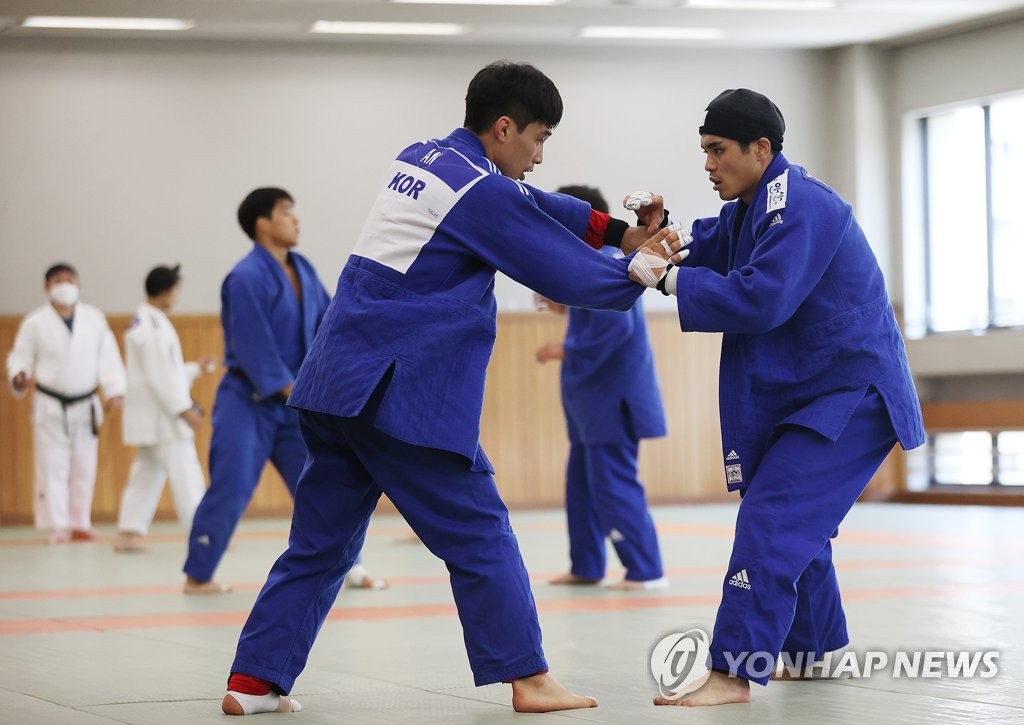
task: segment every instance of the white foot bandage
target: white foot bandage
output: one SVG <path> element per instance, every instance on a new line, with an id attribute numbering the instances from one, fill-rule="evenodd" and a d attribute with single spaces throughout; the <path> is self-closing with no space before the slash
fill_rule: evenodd
<path id="1" fill-rule="evenodd" d="M 284 697 L 272 692 L 261 696 L 247 694 L 229 690 L 226 694 L 224 704 L 222 708 L 226 714 L 234 714 L 245 715 L 276 712 L 288 712 L 287 708 L 282 710 L 283 700 L 290 700 L 291 706 L 291 712 L 300 712 L 302 708 L 300 703 L 296 700 Z M 232 697 L 242 712 L 229 712 L 230 707 L 228 701 Z"/>
<path id="2" fill-rule="evenodd" d="M 670 582 L 667 577 L 661 577 L 659 578 L 640 582 L 644 590 L 649 590 L 664 589 L 668 587 Z"/>
<path id="3" fill-rule="evenodd" d="M 378 579 L 373 578 L 365 567 L 360 564 L 355 564 L 346 575 L 345 580 L 345 585 L 350 588 L 380 590 L 387 589 L 389 585 L 386 580 Z"/>
<path id="4" fill-rule="evenodd" d="M 669 587 L 669 579 L 663 576 L 657 579 L 639 581 L 637 580 L 624 580 L 610 584 L 604 585 L 608 589 L 622 591 L 636 591 L 662 589 Z"/>
<path id="5" fill-rule="evenodd" d="M 652 193 L 645 191 L 634 192 L 627 196 L 623 203 L 625 208 L 632 211 L 636 211 L 642 207 L 650 205 L 653 200 Z"/>

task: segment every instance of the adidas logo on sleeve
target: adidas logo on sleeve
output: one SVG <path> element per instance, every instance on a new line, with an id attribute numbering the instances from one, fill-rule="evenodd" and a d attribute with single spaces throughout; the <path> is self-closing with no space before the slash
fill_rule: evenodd
<path id="1" fill-rule="evenodd" d="M 732 576 L 729 580 L 729 585 L 742 588 L 750 591 L 751 587 L 746 569 L 743 569 Z"/>

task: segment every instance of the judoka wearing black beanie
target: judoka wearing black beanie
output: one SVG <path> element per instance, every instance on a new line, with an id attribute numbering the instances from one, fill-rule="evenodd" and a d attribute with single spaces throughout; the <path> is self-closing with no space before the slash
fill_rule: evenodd
<path id="1" fill-rule="evenodd" d="M 727 90 L 718 95 L 708 106 L 704 124 L 698 130 L 701 135 L 707 134 L 735 140 L 744 144 L 762 137 L 766 137 L 773 142 L 773 151 L 777 152 L 781 150 L 785 128 L 785 122 L 781 112 L 775 104 L 764 95 L 744 88 Z"/>

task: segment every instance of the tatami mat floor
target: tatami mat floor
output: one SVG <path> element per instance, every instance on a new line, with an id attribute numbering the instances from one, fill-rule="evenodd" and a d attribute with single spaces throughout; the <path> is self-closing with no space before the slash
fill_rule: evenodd
<path id="1" fill-rule="evenodd" d="M 527 716 L 512 712 L 508 685 L 473 688 L 444 566 L 415 541 L 400 517 L 375 516 L 363 556 L 369 569 L 393 582 L 387 591 L 343 591 L 294 690 L 305 709 L 300 715 L 260 715 L 255 722 L 439 725 L 561 722 L 612 723 L 830 723 L 1024 723 L 1024 509 L 858 504 L 844 526 L 834 550 L 855 650 L 886 652 L 891 661 L 898 652 L 997 652 L 995 677 L 893 677 L 891 666 L 857 679 L 775 683 L 754 689 L 752 704 L 697 709 L 653 707 L 658 687 L 649 670 L 653 646 L 669 633 L 712 627 L 730 549 L 734 504 L 654 508 L 671 587 L 660 591 L 627 593 L 549 586 L 545 580 L 568 568 L 564 514 L 558 511 L 516 511 L 511 515 L 533 580 L 551 672 L 574 690 L 599 698 L 599 709 Z M 100 525 L 98 542 L 49 547 L 31 528 L 0 527 L 0 722 L 12 725 L 195 725 L 232 722 L 218 708 L 238 633 L 271 563 L 286 543 L 286 520 L 244 520 L 217 577 L 236 586 L 234 593 L 217 597 L 187 597 L 181 594 L 184 535 L 171 523 L 156 524 L 145 553 L 125 555 L 112 552 L 113 528 Z"/>

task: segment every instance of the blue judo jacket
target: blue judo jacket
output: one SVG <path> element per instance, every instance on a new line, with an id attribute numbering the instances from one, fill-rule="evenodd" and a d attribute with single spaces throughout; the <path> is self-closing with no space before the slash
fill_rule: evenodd
<path id="1" fill-rule="evenodd" d="M 717 218 L 696 220 L 692 226 L 693 242 L 677 278 L 679 318 L 682 330 L 724 332 L 720 369 L 720 409 L 727 487 L 742 490 L 752 478 L 777 426 L 797 423 L 836 441 L 870 386 L 877 389 L 884 400 L 897 437 L 906 450 L 923 444 L 924 432 L 920 406 L 907 361 L 904 345 L 884 284 L 882 273 L 849 204 L 823 183 L 778 153 L 764 174 L 748 208 L 741 202 L 726 204 Z M 741 207 L 746 212 L 736 224 Z"/>
<path id="2" fill-rule="evenodd" d="M 477 135 L 459 128 L 445 138 L 416 143 L 403 150 L 386 173 L 371 211 L 339 280 L 336 293 L 299 374 L 289 402 L 295 407 L 344 417 L 357 415 L 389 368 L 395 369 L 374 421 L 378 430 L 408 443 L 450 451 L 466 457 L 474 470 L 493 470 L 478 442 L 486 370 L 496 333 L 495 270 L 499 270 L 550 299 L 572 306 L 627 310 L 645 289 L 629 280 L 626 260 L 609 258 L 582 242 L 590 217 L 590 205 L 565 195 L 547 193 L 503 176 L 487 158 Z"/>
<path id="3" fill-rule="evenodd" d="M 593 445 L 613 444 L 666 435 L 666 426 L 662 402 L 641 299 L 627 312 L 572 308 L 568 310 L 568 323 L 563 345 L 566 356 L 561 365 L 561 390 L 570 443 Z M 613 256 L 619 252 L 613 248 L 604 248 Z"/>
<path id="4" fill-rule="evenodd" d="M 288 252 L 301 284 L 303 300 L 300 304 L 284 271 L 272 254 L 256 243 L 252 251 L 235 265 L 221 285 L 221 317 L 224 336 L 226 368 L 241 370 L 259 398 L 266 398 L 292 383 L 329 303 L 329 296 L 308 259 L 295 252 Z"/>

